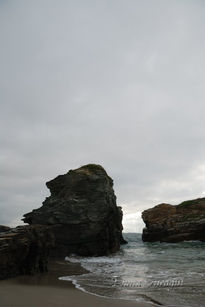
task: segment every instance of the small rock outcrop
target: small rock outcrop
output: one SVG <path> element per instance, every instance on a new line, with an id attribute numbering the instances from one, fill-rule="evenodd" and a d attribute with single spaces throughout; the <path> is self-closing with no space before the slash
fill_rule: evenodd
<path id="1" fill-rule="evenodd" d="M 0 226 L 0 279 L 4 279 L 10 277 L 14 277 L 18 275 L 27 274 L 33 274 L 37 272 L 43 272 L 47 271 L 47 265 L 50 248 L 54 245 L 54 238 L 52 234 L 47 227 L 35 225 L 36 226 L 20 226 L 15 228 L 11 228 L 4 226 Z"/>
<path id="2" fill-rule="evenodd" d="M 24 215 L 24 222 L 33 225 L 37 224 L 48 225 L 55 237 L 56 245 L 51 254 L 56 257 L 64 257 L 70 254 L 75 254 L 87 256 L 102 255 L 107 255 L 110 253 L 115 252 L 120 249 L 120 244 L 125 242 L 122 236 L 122 212 L 121 207 L 117 207 L 116 202 L 116 198 L 113 188 L 113 180 L 109 177 L 104 169 L 100 165 L 88 164 L 77 169 L 71 170 L 66 174 L 57 176 L 56 178 L 46 183 L 50 191 L 51 195 L 43 202 L 43 206 L 29 213 Z"/>
<path id="3" fill-rule="evenodd" d="M 145 224 L 146 228 L 143 229 L 142 240 L 152 242 L 157 241 L 174 243 L 186 240 L 196 240 L 205 241 L 205 198 L 200 198 L 193 200 L 189 200 L 175 206 L 168 204 L 163 203 L 158 205 L 153 208 L 146 210 L 142 213 L 142 217 Z"/>

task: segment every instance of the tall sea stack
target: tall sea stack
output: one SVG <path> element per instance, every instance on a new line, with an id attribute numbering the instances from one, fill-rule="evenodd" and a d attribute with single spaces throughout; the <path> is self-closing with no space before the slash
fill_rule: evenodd
<path id="1" fill-rule="evenodd" d="M 120 244 L 125 242 L 122 236 L 122 209 L 116 205 L 116 198 L 113 188 L 113 180 L 107 174 L 101 165 L 89 164 L 73 170 L 71 170 L 67 174 L 57 176 L 56 178 L 46 183 L 49 189 L 51 194 L 43 203 L 42 207 L 24 215 L 24 222 L 32 225 L 37 224 L 49 226 L 55 237 L 55 247 L 52 251 L 53 257 L 63 257 L 72 254 L 76 254 L 86 256 L 95 256 L 106 255 L 119 250 Z"/>

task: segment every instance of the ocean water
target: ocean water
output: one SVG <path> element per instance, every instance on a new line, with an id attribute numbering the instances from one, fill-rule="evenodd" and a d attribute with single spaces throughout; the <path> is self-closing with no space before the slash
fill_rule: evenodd
<path id="1" fill-rule="evenodd" d="M 149 302 L 156 305 L 175 306 L 183 306 L 200 307 L 205 306 L 205 243 L 196 241 L 176 243 L 144 243 L 141 239 L 141 234 L 132 233 L 128 233 L 123 235 L 128 242 L 128 244 L 122 246 L 120 251 L 111 256 L 105 257 L 80 257 L 76 256 L 66 257 L 69 262 L 78 262 L 90 273 L 81 275 L 68 277 L 64 276 L 59 278 L 65 280 L 70 280 L 74 283 L 76 287 L 82 290 L 99 296 L 122 299 L 135 300 L 141 302 Z"/>

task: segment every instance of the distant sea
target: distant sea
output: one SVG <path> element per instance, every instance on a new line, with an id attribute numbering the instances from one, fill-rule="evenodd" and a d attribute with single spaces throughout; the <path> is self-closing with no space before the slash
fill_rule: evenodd
<path id="1" fill-rule="evenodd" d="M 128 243 L 122 246 L 120 251 L 111 256 L 105 257 L 80 257 L 76 256 L 66 257 L 69 262 L 78 262 L 91 273 L 76 276 L 62 277 L 60 279 L 67 280 L 71 280 L 75 286 L 83 291 L 100 296 L 113 298 L 133 300 L 141 302 L 150 302 L 167 306 L 176 306 L 205 307 L 205 243 L 196 241 L 176 243 L 144 243 L 141 239 L 141 234 L 131 233 L 125 233 L 124 236 Z"/>

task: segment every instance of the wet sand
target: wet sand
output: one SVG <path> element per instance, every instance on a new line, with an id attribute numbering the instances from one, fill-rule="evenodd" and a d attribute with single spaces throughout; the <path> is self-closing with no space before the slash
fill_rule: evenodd
<path id="1" fill-rule="evenodd" d="M 49 263 L 49 272 L 44 274 L 38 274 L 34 276 L 22 276 L 1 281 L 0 282 L 0 307 L 106 307 L 153 307 L 154 305 L 146 303 L 140 303 L 132 301 L 120 300 L 103 298 L 82 292 L 74 287 L 71 282 L 67 281 L 58 280 L 58 277 L 75 274 L 81 274 L 87 272 L 77 264 L 72 264 L 62 261 Z"/>

